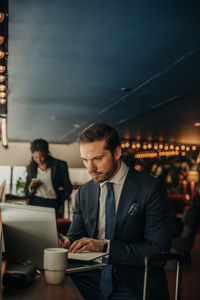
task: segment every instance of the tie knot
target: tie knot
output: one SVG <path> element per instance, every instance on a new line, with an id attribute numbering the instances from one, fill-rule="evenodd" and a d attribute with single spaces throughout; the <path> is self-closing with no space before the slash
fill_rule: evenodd
<path id="1" fill-rule="evenodd" d="M 113 183 L 111 182 L 106 182 L 105 185 L 106 185 L 107 191 L 114 189 L 113 188 Z"/>

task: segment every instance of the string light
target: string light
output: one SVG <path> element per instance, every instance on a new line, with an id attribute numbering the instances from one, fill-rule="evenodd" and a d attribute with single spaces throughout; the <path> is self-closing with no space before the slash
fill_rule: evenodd
<path id="1" fill-rule="evenodd" d="M 1 46 L 4 42 L 4 37 L 2 36 L 0 36 L 0 44 Z"/>
<path id="2" fill-rule="evenodd" d="M 161 157 L 170 157 L 180 155 L 184 157 L 185 155 L 186 157 L 186 150 L 187 152 L 192 151 L 194 151 L 198 148 L 194 145 L 188 146 L 182 145 L 180 146 L 173 144 L 168 145 L 167 143 L 160 143 L 156 142 L 153 144 L 149 143 L 145 141 L 140 143 L 141 142 L 133 141 L 127 141 L 121 143 L 121 147 L 125 152 L 128 151 L 132 150 L 135 158 L 154 158 L 158 156 Z M 141 149 L 145 150 L 142 152 L 139 150 Z M 179 152 L 180 148 L 183 151 Z M 150 151 L 151 147 L 152 148 L 154 149 Z"/>
<path id="3" fill-rule="evenodd" d="M 145 152 L 147 153 L 138 153 L 133 156 L 136 158 L 152 158 L 157 157 L 157 153 L 153 152 L 154 153 L 150 152 Z"/>
<path id="4" fill-rule="evenodd" d="M 0 73 L 3 73 L 5 70 L 5 66 L 1 65 L 0 66 Z"/>
<path id="5" fill-rule="evenodd" d="M 5 75 L 0 75 L 0 81 L 2 84 L 5 80 Z"/>
<path id="6" fill-rule="evenodd" d="M 125 145 L 126 149 L 127 148 L 130 146 L 129 142 L 126 142 Z"/>
<path id="7" fill-rule="evenodd" d="M 137 148 L 136 147 L 135 143 L 134 145 L 133 143 L 131 147 L 133 148 L 131 149 L 133 149 Z"/>
<path id="8" fill-rule="evenodd" d="M 136 146 L 138 148 L 140 148 L 141 145 L 139 144 L 141 143 L 137 143 Z"/>
<path id="9" fill-rule="evenodd" d="M 0 98 L 0 104 L 4 104 L 8 101 L 7 100 L 6 98 Z"/>
<path id="10" fill-rule="evenodd" d="M 4 16 L 4 14 L 0 12 L 0 23 L 4 21 L 5 14 Z"/>
<path id="11" fill-rule="evenodd" d="M 0 91 L 5 91 L 6 89 L 6 85 L 0 85 Z"/>
<path id="12" fill-rule="evenodd" d="M 5 54 L 5 52 L 1 50 L 0 51 L 0 59 L 4 58 Z"/>
<path id="13" fill-rule="evenodd" d="M 6 147 L 8 146 L 7 133 L 7 99 L 8 81 L 8 77 L 7 79 L 8 74 L 7 70 L 8 58 L 8 4 L 9 0 L 3 2 L 1 6 L 0 19 L 0 23 L 4 22 L 0 27 L 1 30 L 0 35 L 0 46 L 1 44 L 0 51 L 0 105 L 4 105 L 1 108 L 1 118 L 0 122 L 1 130 L 1 138 L 3 146 Z"/>
<path id="14" fill-rule="evenodd" d="M 6 96 L 6 92 L 0 92 L 0 96 L 1 98 L 5 98 Z"/>

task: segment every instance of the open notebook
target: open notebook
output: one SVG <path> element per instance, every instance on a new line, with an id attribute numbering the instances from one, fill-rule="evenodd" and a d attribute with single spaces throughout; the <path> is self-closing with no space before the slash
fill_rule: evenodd
<path id="1" fill-rule="evenodd" d="M 43 254 L 45 248 L 53 248 L 58 247 L 58 237 L 55 214 L 55 209 L 50 208 L 9 203 L 0 203 L 2 221 L 3 225 L 3 233 L 5 248 L 6 260 L 11 263 L 29 263 L 35 265 L 38 269 L 43 269 Z M 101 267 L 105 265 L 95 261 L 98 258 L 106 254 L 104 253 L 91 253 L 87 252 L 82 254 L 75 254 L 69 253 L 69 265 L 67 270 L 67 274 Z"/>

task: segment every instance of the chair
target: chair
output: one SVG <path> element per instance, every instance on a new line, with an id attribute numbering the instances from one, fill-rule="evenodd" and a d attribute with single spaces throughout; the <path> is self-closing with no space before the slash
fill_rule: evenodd
<path id="1" fill-rule="evenodd" d="M 191 255 L 191 251 L 194 245 L 196 235 L 198 226 L 198 222 L 200 215 L 200 211 L 198 207 L 189 207 L 191 208 L 187 209 L 183 220 L 183 229 L 180 237 L 175 238 L 172 240 L 171 251 L 174 252 L 180 252 L 184 254 L 184 258 L 185 264 L 187 269 L 189 269 L 191 262 L 192 264 Z"/>
<path id="2" fill-rule="evenodd" d="M 71 221 L 69 219 L 63 218 L 57 218 L 56 221 L 57 225 L 57 229 L 58 233 L 63 233 L 61 234 L 66 235 L 68 231 L 71 224 Z"/>
<path id="3" fill-rule="evenodd" d="M 185 205 L 187 204 L 186 195 L 184 194 L 168 194 L 167 196 L 169 204 L 176 212 L 177 213 L 183 213 Z"/>
<path id="4" fill-rule="evenodd" d="M 181 292 L 182 274 L 183 256 L 182 254 L 174 253 L 162 253 L 164 254 L 160 254 L 149 257 L 145 257 L 145 266 L 144 279 L 143 296 L 143 300 L 147 300 L 148 298 L 148 286 L 150 278 L 150 271 L 151 269 L 156 267 L 160 263 L 165 264 L 169 261 L 176 261 L 176 281 L 175 296 L 174 300 L 180 300 L 181 298 Z"/>

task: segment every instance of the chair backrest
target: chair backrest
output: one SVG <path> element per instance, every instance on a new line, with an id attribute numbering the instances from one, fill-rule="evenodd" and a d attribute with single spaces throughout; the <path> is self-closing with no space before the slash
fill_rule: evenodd
<path id="1" fill-rule="evenodd" d="M 168 261 L 172 260 L 174 261 L 175 260 L 177 264 L 176 273 L 176 279 L 175 298 L 173 299 L 178 300 L 182 299 L 181 298 L 181 294 L 182 274 L 182 270 L 183 260 L 183 255 L 179 253 L 165 253 L 161 254 L 155 255 L 151 257 L 145 257 L 145 266 L 144 281 L 143 296 L 143 300 L 147 300 L 148 298 L 148 289 L 149 273 L 149 269 L 154 266 L 155 263 L 160 262 L 166 263 Z"/>
<path id="2" fill-rule="evenodd" d="M 183 221 L 183 229 L 181 235 L 182 238 L 194 239 L 195 238 L 198 226 L 198 223 L 200 215 L 200 209 L 197 207 L 190 207 L 186 212 Z"/>

